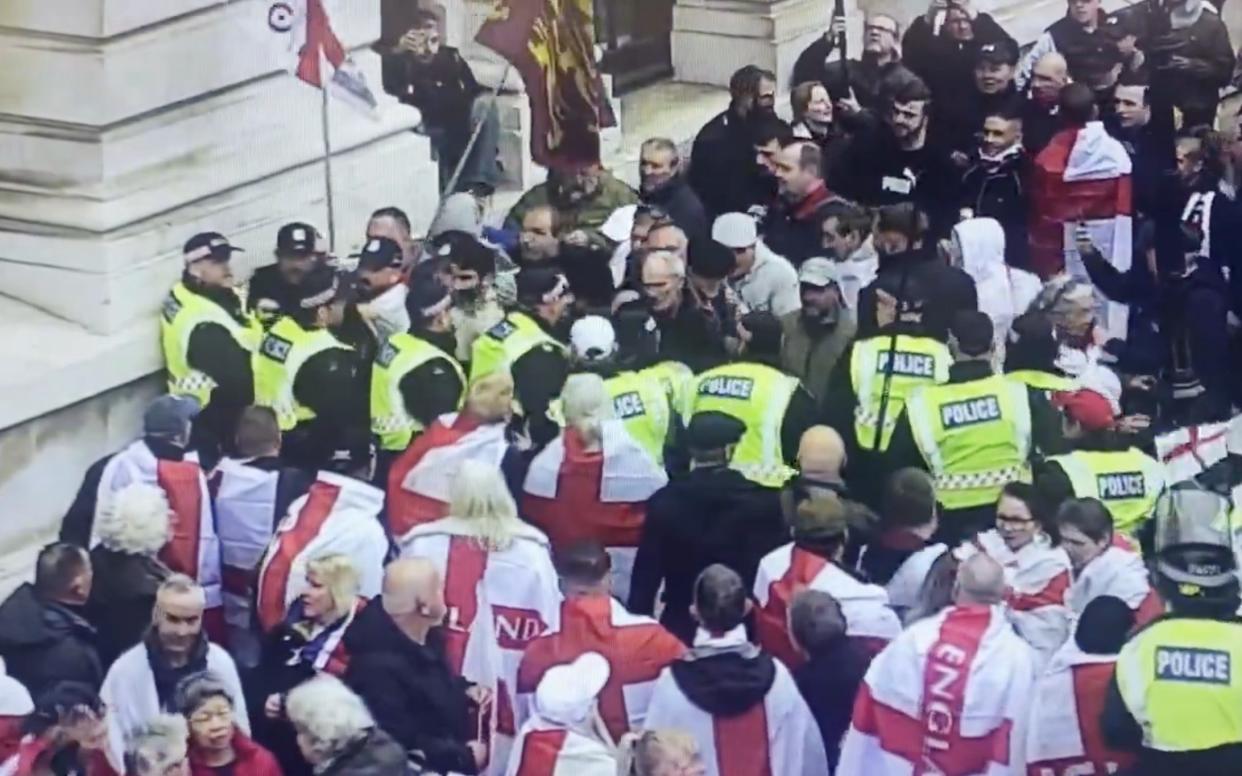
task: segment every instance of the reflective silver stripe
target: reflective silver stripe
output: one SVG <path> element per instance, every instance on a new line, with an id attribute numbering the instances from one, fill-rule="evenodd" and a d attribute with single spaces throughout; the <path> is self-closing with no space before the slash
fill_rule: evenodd
<path id="1" fill-rule="evenodd" d="M 935 486 L 938 490 L 954 491 L 961 490 L 967 490 L 1004 485 L 1022 478 L 1024 468 L 1016 465 L 1001 469 L 981 472 L 945 474 L 936 475 Z"/>

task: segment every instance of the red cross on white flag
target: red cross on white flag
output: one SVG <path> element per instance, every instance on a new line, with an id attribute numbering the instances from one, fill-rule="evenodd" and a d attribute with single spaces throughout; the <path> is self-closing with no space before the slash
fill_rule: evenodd
<path id="1" fill-rule="evenodd" d="M 315 87 L 328 90 L 360 110 L 371 114 L 377 110 L 378 103 L 362 72 L 350 58 L 347 51 L 335 32 L 324 0 L 278 0 L 267 3 L 267 25 L 281 56 L 283 66 L 301 80 Z"/>

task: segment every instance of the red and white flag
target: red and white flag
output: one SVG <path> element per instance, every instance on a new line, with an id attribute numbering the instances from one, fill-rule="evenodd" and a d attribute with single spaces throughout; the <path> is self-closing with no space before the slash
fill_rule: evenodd
<path id="1" fill-rule="evenodd" d="M 378 102 L 365 78 L 334 31 L 326 0 L 276 0 L 265 3 L 267 24 L 273 48 L 281 59 L 282 66 L 301 80 L 315 87 L 328 90 L 362 112 L 373 114 L 378 110 Z"/>

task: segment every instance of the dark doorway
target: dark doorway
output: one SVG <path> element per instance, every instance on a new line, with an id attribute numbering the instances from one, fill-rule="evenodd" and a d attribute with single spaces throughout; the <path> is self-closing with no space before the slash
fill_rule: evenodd
<path id="1" fill-rule="evenodd" d="M 594 0 L 596 38 L 603 51 L 601 70 L 613 76 L 613 94 L 620 94 L 672 75 L 671 48 L 672 13 L 674 0 Z"/>

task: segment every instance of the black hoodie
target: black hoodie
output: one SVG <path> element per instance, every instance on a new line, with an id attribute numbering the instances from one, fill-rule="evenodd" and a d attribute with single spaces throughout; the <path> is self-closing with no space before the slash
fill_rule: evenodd
<path id="1" fill-rule="evenodd" d="M 96 634 L 94 629 L 73 607 L 42 599 L 28 582 L 17 588 L 11 596 L 0 605 L 0 656 L 6 661 L 8 674 L 23 684 L 35 698 L 58 681 L 76 681 L 97 689 L 103 680 L 103 670 L 96 649 Z"/>
<path id="2" fill-rule="evenodd" d="M 731 648 L 698 648 L 672 664 L 670 670 L 678 686 L 691 703 L 713 716 L 734 717 L 741 715 L 763 701 L 775 680 L 776 671 L 774 659 L 750 643 Z"/>

